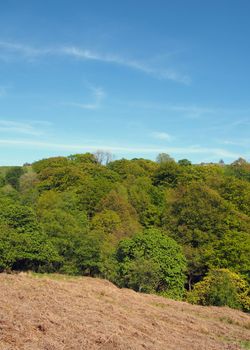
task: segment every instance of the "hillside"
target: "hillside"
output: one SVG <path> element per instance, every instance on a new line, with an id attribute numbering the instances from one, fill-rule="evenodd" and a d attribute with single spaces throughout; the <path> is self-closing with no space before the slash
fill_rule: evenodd
<path id="1" fill-rule="evenodd" d="M 110 349 L 151 349 L 186 349 L 209 349 L 248 349 L 250 344 L 250 315 L 227 308 L 193 306 L 183 302 L 179 302 L 152 295 L 140 294 L 128 289 L 119 289 L 108 281 L 86 277 L 71 278 L 55 275 L 38 278 L 22 273 L 18 275 L 0 274 L 0 350 L 31 350 Z"/>

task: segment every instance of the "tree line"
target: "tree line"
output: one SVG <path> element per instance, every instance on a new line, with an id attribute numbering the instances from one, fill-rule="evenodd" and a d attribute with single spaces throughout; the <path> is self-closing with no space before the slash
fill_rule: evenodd
<path id="1" fill-rule="evenodd" d="M 21 167 L 0 167 L 0 271 L 18 271 L 55 272 L 74 275 L 96 276 L 108 279 L 120 287 L 128 287 L 140 292 L 154 293 L 173 298 L 203 305 L 226 305 L 246 311 L 250 310 L 250 163 L 241 158 L 229 165 L 221 161 L 217 164 L 192 164 L 187 158 L 177 162 L 167 154 L 159 154 L 156 161 L 138 158 L 130 160 L 122 159 L 113 161 L 108 153 L 99 152 L 95 154 L 88 153 L 44 159 Z"/>

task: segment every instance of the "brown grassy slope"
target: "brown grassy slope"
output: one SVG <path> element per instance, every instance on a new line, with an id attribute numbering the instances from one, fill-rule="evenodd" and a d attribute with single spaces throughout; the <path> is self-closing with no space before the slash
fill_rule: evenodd
<path id="1" fill-rule="evenodd" d="M 65 279 L 58 277 L 35 278 L 34 276 L 24 274 L 14 275 L 0 274 L 0 350 L 42 350 L 121 349 L 127 350 L 154 349 L 181 349 L 185 350 L 208 349 L 238 349 L 247 348 L 250 343 L 250 316 L 241 312 L 225 308 L 193 306 L 183 302 L 179 302 L 152 295 L 139 294 L 127 289 L 119 289 L 107 281 L 98 279 L 87 278 Z"/>

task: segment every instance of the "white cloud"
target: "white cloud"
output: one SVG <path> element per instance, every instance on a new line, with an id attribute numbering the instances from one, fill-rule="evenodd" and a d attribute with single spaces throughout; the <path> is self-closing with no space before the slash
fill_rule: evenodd
<path id="1" fill-rule="evenodd" d="M 165 132 L 153 132 L 152 135 L 153 138 L 161 140 L 169 141 L 173 140 L 173 137 L 167 133 Z"/>
<path id="2" fill-rule="evenodd" d="M 248 147 L 250 146 L 250 139 L 241 139 L 239 140 L 218 140 L 218 141 L 220 144 L 229 145 L 237 146 Z"/>
<path id="3" fill-rule="evenodd" d="M 8 42 L 4 41 L 0 41 L 0 49 L 2 49 L 2 56 L 6 55 L 7 56 L 12 53 L 18 52 L 24 56 L 28 58 L 32 58 L 37 57 L 42 55 L 46 55 L 52 53 L 53 55 L 54 50 L 49 49 L 45 48 L 36 48 L 26 45 L 18 43 Z"/>
<path id="4" fill-rule="evenodd" d="M 77 107 L 84 109 L 91 110 L 95 110 L 99 108 L 102 101 L 106 95 L 106 94 L 102 88 L 98 87 L 90 86 L 89 89 L 91 93 L 91 97 L 93 101 L 94 102 L 88 103 L 72 102 L 66 103 L 62 103 L 64 104 Z"/>
<path id="5" fill-rule="evenodd" d="M 42 131 L 35 128 L 33 124 L 29 123 L 20 122 L 5 120 L 0 120 L 0 132 L 22 134 L 37 136 L 42 134 Z"/>
<path id="6" fill-rule="evenodd" d="M 201 154 L 223 158 L 236 159 L 240 157 L 248 158 L 243 154 L 231 152 L 224 149 L 218 148 L 212 148 L 195 146 L 179 147 L 157 147 L 131 146 L 129 147 L 125 146 L 121 146 L 102 144 L 95 145 L 81 144 L 71 144 L 59 143 L 36 141 L 28 140 L 6 139 L 0 139 L 0 145 L 8 146 L 12 146 L 35 147 L 41 149 L 57 150 L 70 151 L 83 152 L 90 151 L 94 151 L 102 149 L 107 151 L 114 152 L 121 154 L 127 153 L 128 154 L 156 154 L 164 152 L 175 155 L 188 155 Z"/>
<path id="7" fill-rule="evenodd" d="M 191 80 L 189 76 L 180 74 L 172 69 L 159 69 L 155 67 L 151 67 L 143 62 L 135 60 L 127 59 L 117 55 L 105 54 L 101 54 L 93 52 L 92 51 L 79 48 L 72 46 L 74 47 L 65 47 L 61 49 L 62 53 L 81 59 L 90 60 L 100 61 L 102 62 L 111 63 L 123 66 L 136 70 L 140 71 L 153 76 L 159 79 L 173 80 L 174 81 L 185 84 L 190 84 Z"/>
<path id="8" fill-rule="evenodd" d="M 130 105 L 145 109 L 152 110 L 157 110 L 169 112 L 174 112 L 178 113 L 182 116 L 185 116 L 189 118 L 197 118 L 208 115 L 250 115 L 250 109 L 248 108 L 244 109 L 240 108 L 230 108 L 232 109 L 222 107 L 204 106 L 194 105 L 196 104 L 190 105 L 184 105 L 170 104 L 172 103 L 167 104 L 155 103 L 139 101 L 140 102 L 131 102 Z M 238 119 L 231 124 L 235 126 L 245 124 L 249 125 L 250 120 L 250 118 Z"/>
<path id="9" fill-rule="evenodd" d="M 46 127 L 49 127 L 53 125 L 54 124 L 50 121 L 42 120 L 32 120 L 32 124 L 35 125 Z"/>
<path id="10" fill-rule="evenodd" d="M 169 68 L 165 69 L 154 66 L 149 65 L 144 62 L 137 60 L 133 59 L 125 58 L 121 56 L 108 53 L 98 53 L 91 50 L 78 47 L 74 46 L 65 46 L 49 48 L 35 48 L 24 44 L 0 41 L 0 53 L 2 57 L 7 57 L 12 54 L 17 52 L 23 56 L 28 59 L 32 59 L 36 58 L 40 56 L 53 55 L 64 55 L 72 57 L 83 60 L 88 60 L 97 61 L 109 64 L 114 64 L 126 67 L 135 70 L 140 71 L 146 74 L 154 77 L 158 79 L 171 80 L 183 84 L 189 85 L 191 81 L 190 77 L 186 74 L 182 74 L 173 69 Z"/>

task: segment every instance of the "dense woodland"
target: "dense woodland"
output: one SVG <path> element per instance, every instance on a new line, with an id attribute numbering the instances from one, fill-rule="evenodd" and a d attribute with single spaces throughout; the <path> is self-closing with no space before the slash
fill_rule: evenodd
<path id="1" fill-rule="evenodd" d="M 222 160 L 217 164 L 192 164 L 186 158 L 177 162 L 166 154 L 160 154 L 157 158 L 156 162 L 144 159 L 120 160 L 111 161 L 109 155 L 102 152 L 97 152 L 45 159 L 19 167 L 0 167 L 0 271 L 19 271 L 32 270 L 36 272 L 54 272 L 66 274 L 96 276 L 108 279 L 121 287 L 128 287 L 141 292 L 154 293 L 181 300 L 185 300 L 203 305 L 226 305 L 250 312 L 250 164 L 241 158 L 227 166 Z"/>

